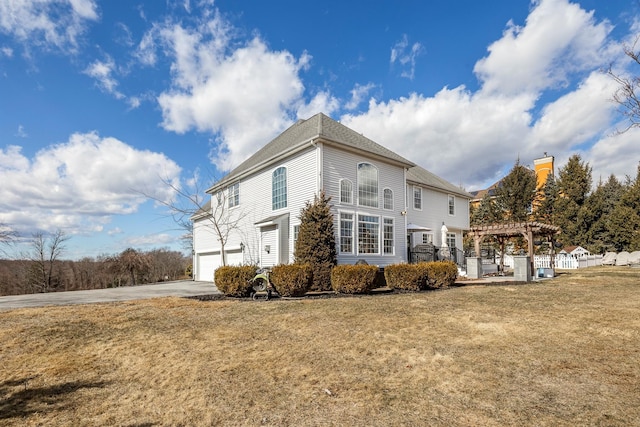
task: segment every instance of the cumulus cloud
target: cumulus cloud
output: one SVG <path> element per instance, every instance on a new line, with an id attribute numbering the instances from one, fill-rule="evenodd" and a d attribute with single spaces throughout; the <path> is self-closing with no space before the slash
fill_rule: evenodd
<path id="1" fill-rule="evenodd" d="M 172 82 L 171 88 L 162 92 L 157 99 L 162 111 L 162 128 L 182 134 L 191 130 L 214 133 L 216 145 L 211 153 L 212 161 L 220 170 L 228 170 L 245 159 L 264 143 L 290 125 L 297 112 L 308 112 L 314 108 L 323 108 L 330 111 L 334 111 L 338 102 L 327 92 L 319 92 L 309 103 L 303 100 L 305 89 L 299 73 L 308 68 L 311 57 L 304 52 L 299 58 L 286 51 L 272 51 L 258 35 L 247 42 L 234 41 L 234 29 L 216 12 L 211 16 L 205 12 L 205 18 L 195 28 L 171 22 L 156 25 L 145 36 L 139 50 L 139 57 L 148 64 L 156 62 L 156 47 L 161 46 L 171 59 Z"/>
<path id="2" fill-rule="evenodd" d="M 548 88 L 566 85 L 569 73 L 590 70 L 607 63 L 610 58 L 605 55 L 606 39 L 613 26 L 607 21 L 596 23 L 592 12 L 584 11 L 578 4 L 570 3 L 566 0 L 535 0 L 533 9 L 527 18 L 525 26 L 521 27 L 510 22 L 502 37 L 488 47 L 489 55 L 476 63 L 474 70 L 482 82 L 484 91 L 506 94 L 524 92 L 538 92 Z"/>
<path id="3" fill-rule="evenodd" d="M 27 51 L 33 46 L 38 46 L 47 49 L 55 49 L 71 53 L 77 50 L 79 38 L 86 30 L 87 22 L 99 20 L 97 4 L 92 0 L 32 0 L 30 1 L 0 1 L 0 32 L 10 35 L 25 45 Z"/>
<path id="4" fill-rule="evenodd" d="M 524 27 L 509 23 L 501 38 L 490 45 L 487 56 L 478 60 L 474 69 L 482 86 L 474 93 L 464 87 L 444 88 L 431 97 L 417 93 L 386 101 L 371 99 L 367 111 L 342 115 L 342 122 L 456 184 L 461 183 L 468 189 L 482 188 L 494 182 L 519 158 L 525 164 L 547 152 L 561 161 L 574 152 L 584 153 L 584 159 L 595 165 L 610 165 L 610 173 L 617 170 L 634 172 L 636 159 L 631 159 L 626 152 L 612 150 L 607 147 L 628 147 L 630 141 L 626 135 L 610 136 L 615 106 L 610 100 L 616 84 L 600 70 L 611 62 L 614 52 L 620 57 L 621 51 L 608 37 L 612 27 L 608 21 L 597 22 L 593 14 L 566 0 L 535 0 Z"/>
<path id="5" fill-rule="evenodd" d="M 368 95 L 371 90 L 375 88 L 375 85 L 372 83 L 365 84 L 367 85 L 356 84 L 352 90 L 350 91 L 351 99 L 347 101 L 344 107 L 348 110 L 353 110 L 357 108 Z"/>
<path id="6" fill-rule="evenodd" d="M 101 230 L 110 220 L 111 216 L 134 213 L 146 199 L 141 192 L 162 200 L 168 200 L 174 195 L 161 181 L 159 177 L 179 185 L 180 167 L 163 154 L 144 150 L 138 150 L 114 138 L 100 136 L 96 133 L 72 134 L 67 142 L 50 146 L 36 153 L 32 159 L 24 155 L 20 146 L 12 145 L 0 150 L 0 180 L 4 183 L 0 190 L 0 223 L 12 224 L 19 230 L 30 232 L 35 230 L 50 231 L 60 228 L 76 233 Z"/>

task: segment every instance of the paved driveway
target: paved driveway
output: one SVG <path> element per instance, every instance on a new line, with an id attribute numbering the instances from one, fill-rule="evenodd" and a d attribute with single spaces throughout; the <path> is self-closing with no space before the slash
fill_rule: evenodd
<path id="1" fill-rule="evenodd" d="M 66 305 L 108 302 L 132 300 L 171 296 L 183 297 L 216 294 L 220 293 L 212 282 L 186 280 L 184 281 L 165 282 L 158 284 L 91 290 L 45 293 L 0 297 L 0 310 L 6 310 L 25 307 L 35 307 L 53 305 Z"/>

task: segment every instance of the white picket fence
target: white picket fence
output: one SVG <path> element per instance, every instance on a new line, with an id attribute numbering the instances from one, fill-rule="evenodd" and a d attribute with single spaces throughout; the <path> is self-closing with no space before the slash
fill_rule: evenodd
<path id="1" fill-rule="evenodd" d="M 592 255 L 580 257 L 579 258 L 571 256 L 565 256 L 555 255 L 555 269 L 575 269 L 602 265 L 603 255 Z M 551 257 L 548 255 L 534 255 L 534 268 L 551 268 Z M 514 262 L 512 255 L 505 255 L 504 260 L 505 267 L 509 268 L 513 268 Z M 496 263 L 500 262 L 498 256 L 496 259 Z"/>

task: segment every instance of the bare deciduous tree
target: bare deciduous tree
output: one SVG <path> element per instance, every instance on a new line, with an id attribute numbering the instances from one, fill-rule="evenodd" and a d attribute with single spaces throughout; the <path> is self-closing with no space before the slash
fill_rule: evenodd
<path id="1" fill-rule="evenodd" d="M 242 220 L 247 216 L 247 212 L 237 206 L 237 196 L 233 186 L 222 189 L 209 199 L 206 195 L 199 174 L 195 173 L 189 181 L 190 185 L 186 189 L 180 185 L 166 178 L 160 178 L 162 183 L 169 189 L 173 196 L 170 200 L 163 199 L 146 192 L 140 192 L 146 197 L 153 200 L 168 209 L 167 215 L 171 217 L 181 230 L 187 231 L 181 240 L 193 244 L 193 219 L 202 220 L 210 227 L 221 247 L 221 264 L 226 266 L 226 259 L 225 248 L 232 233 L 239 230 L 239 226 Z"/>
<path id="2" fill-rule="evenodd" d="M 64 243 L 70 239 L 63 230 L 59 230 L 48 236 L 42 232 L 34 233 L 31 243 L 32 249 L 30 259 L 33 263 L 33 266 L 30 277 L 31 285 L 39 292 L 49 292 L 55 290 L 58 283 L 56 276 L 56 267 L 60 257 L 66 248 Z"/>
<path id="3" fill-rule="evenodd" d="M 623 133 L 634 127 L 640 127 L 640 76 L 636 75 L 628 76 L 615 72 L 611 65 L 607 72 L 618 84 L 618 88 L 613 95 L 612 100 L 619 105 L 619 112 L 628 119 L 628 126 L 618 133 Z M 640 51 L 637 46 L 640 40 L 640 36 L 638 36 L 632 45 L 625 45 L 623 49 L 626 56 L 632 59 L 636 64 L 640 65 Z"/>

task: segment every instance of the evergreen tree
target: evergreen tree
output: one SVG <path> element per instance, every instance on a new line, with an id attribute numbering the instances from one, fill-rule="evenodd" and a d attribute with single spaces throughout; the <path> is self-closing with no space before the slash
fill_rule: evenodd
<path id="1" fill-rule="evenodd" d="M 622 229 L 621 233 L 624 237 L 620 241 L 616 241 L 617 246 L 622 250 L 633 251 L 640 250 L 640 163 L 637 169 L 637 174 L 635 180 L 627 179 L 627 184 L 619 203 L 614 210 L 616 217 L 612 226 L 613 228 L 615 224 L 615 220 L 620 221 L 624 219 L 624 223 L 620 223 Z"/>
<path id="2" fill-rule="evenodd" d="M 542 196 L 537 205 L 535 212 L 535 219 L 541 222 L 553 225 L 555 222 L 556 216 L 554 208 L 558 198 L 558 189 L 555 177 L 551 174 L 549 174 L 542 189 Z"/>
<path id="3" fill-rule="evenodd" d="M 586 239 L 586 233 L 592 225 L 584 222 L 585 217 L 580 217 L 580 211 L 583 206 L 590 191 L 592 182 L 591 172 L 592 170 L 588 163 L 583 162 L 580 156 L 576 154 L 570 157 L 566 165 L 559 170 L 558 179 L 557 183 L 559 196 L 554 207 L 556 215 L 555 225 L 559 226 L 562 230 L 560 240 L 566 245 L 573 244 L 582 245 Z"/>
<path id="4" fill-rule="evenodd" d="M 502 215 L 492 197 L 487 193 L 482 199 L 478 207 L 473 209 L 471 215 L 470 222 L 472 226 L 493 224 L 497 222 L 500 222 Z"/>
<path id="5" fill-rule="evenodd" d="M 616 251 L 610 226 L 614 225 L 608 221 L 616 205 L 620 200 L 624 191 L 624 186 L 618 181 L 614 175 L 611 175 L 605 184 L 600 182 L 594 191 L 587 199 L 582 211 L 581 221 L 582 220 L 591 224 L 589 229 L 586 234 L 585 247 L 590 251 L 594 253 L 603 253 L 609 251 Z"/>
<path id="6" fill-rule="evenodd" d="M 503 220 L 511 222 L 520 222 L 529 220 L 536 193 L 536 182 L 535 173 L 531 170 L 519 164 L 519 158 L 510 172 L 502 181 L 501 186 L 497 189 L 496 200 L 497 206 L 503 214 Z"/>
<path id="7" fill-rule="evenodd" d="M 337 253 L 334 229 L 333 216 L 330 210 L 329 199 L 322 190 L 320 196 L 315 195 L 313 203 L 307 202 L 300 215 L 300 227 L 298 237 L 295 243 L 294 258 L 296 263 L 310 264 L 313 270 L 313 282 L 310 290 L 331 290 L 330 278 L 332 269 L 337 263 Z"/>

